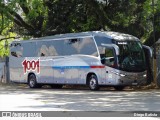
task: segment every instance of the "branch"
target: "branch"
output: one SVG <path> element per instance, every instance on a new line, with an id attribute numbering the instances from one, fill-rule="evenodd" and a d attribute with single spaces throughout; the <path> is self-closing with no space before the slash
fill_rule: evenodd
<path id="1" fill-rule="evenodd" d="M 20 24 L 21 22 L 21 25 L 27 29 L 34 29 L 31 25 L 27 24 L 21 17 L 20 15 L 13 11 L 9 11 L 9 13 L 12 17 L 13 15 L 14 21 L 17 20 Z"/>
<path id="2" fill-rule="evenodd" d="M 6 13 L 8 16 L 9 17 L 18 25 L 27 29 L 28 30 L 34 30 L 34 28 L 30 25 L 25 22 L 19 14 L 12 10 L 4 4 L 1 4 L 4 10 L 5 9 L 8 11 Z"/>
<path id="3" fill-rule="evenodd" d="M 43 16 L 39 16 L 37 19 L 37 21 L 39 21 L 37 24 L 37 29 L 40 30 L 41 30 L 43 25 L 44 19 L 44 17 Z"/>
<path id="4" fill-rule="evenodd" d="M 15 39 L 20 37 L 7 37 L 9 38 L 4 38 L 0 39 L 0 41 L 6 40 L 9 39 L 13 39 L 11 38 Z"/>
<path id="5" fill-rule="evenodd" d="M 27 1 L 25 0 L 22 1 L 24 2 L 20 1 L 19 4 L 25 14 L 28 15 L 29 13 L 29 8 L 27 6 Z"/>

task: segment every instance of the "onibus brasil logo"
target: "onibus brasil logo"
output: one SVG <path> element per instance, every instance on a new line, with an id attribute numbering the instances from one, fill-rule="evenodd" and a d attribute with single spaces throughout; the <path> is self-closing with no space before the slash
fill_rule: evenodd
<path id="1" fill-rule="evenodd" d="M 23 68 L 24 72 L 24 74 L 25 74 L 30 71 L 35 71 L 38 75 L 40 72 L 40 60 L 39 59 L 35 60 L 34 59 L 32 60 L 24 59 L 24 61 L 22 63 Z"/>

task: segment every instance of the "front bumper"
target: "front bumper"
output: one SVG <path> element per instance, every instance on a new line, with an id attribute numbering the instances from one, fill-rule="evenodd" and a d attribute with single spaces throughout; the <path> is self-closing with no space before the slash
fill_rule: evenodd
<path id="1" fill-rule="evenodd" d="M 146 70 L 145 72 L 137 73 L 123 72 L 119 73 L 124 76 L 118 76 L 117 79 L 117 85 L 130 86 L 145 85 L 147 84 L 147 77 L 146 73 L 147 75 Z"/>

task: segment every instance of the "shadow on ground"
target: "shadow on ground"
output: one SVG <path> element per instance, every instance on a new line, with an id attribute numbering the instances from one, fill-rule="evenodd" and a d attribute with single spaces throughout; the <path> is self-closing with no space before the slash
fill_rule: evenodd
<path id="1" fill-rule="evenodd" d="M 12 84 L 10 85 L 0 85 L 0 95 L 16 95 L 20 96 L 23 95 L 24 96 L 28 95 L 27 99 L 41 102 L 44 104 L 36 105 L 22 105 L 17 107 L 20 109 L 27 109 L 32 108 L 30 109 L 49 110 L 54 110 L 75 111 L 159 111 L 160 109 L 160 101 L 159 103 L 160 97 L 160 91 L 155 89 L 149 90 L 138 90 L 136 91 L 132 89 L 127 89 L 123 91 L 116 91 L 112 88 L 103 88 L 99 91 L 90 91 L 87 87 L 77 88 L 66 87 L 62 89 L 51 89 L 50 87 L 46 87 L 39 89 L 30 89 L 28 86 L 24 85 L 20 85 Z"/>

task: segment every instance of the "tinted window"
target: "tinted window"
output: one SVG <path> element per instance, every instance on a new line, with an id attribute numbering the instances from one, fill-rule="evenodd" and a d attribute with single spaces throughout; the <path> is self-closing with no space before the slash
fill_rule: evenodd
<path id="1" fill-rule="evenodd" d="M 37 44 L 38 52 L 38 56 L 42 56 L 40 57 L 46 56 L 44 57 L 51 56 L 55 56 L 60 55 L 58 56 L 63 55 L 63 46 L 64 42 L 62 40 L 60 41 L 55 40 L 53 41 L 46 41 L 38 42 Z"/>
<path id="2" fill-rule="evenodd" d="M 64 55 L 71 55 L 78 54 L 79 40 L 80 39 L 68 39 L 70 40 L 65 40 L 64 43 L 64 49 L 63 47 L 64 51 Z"/>
<path id="3" fill-rule="evenodd" d="M 120 54 L 118 55 L 119 65 L 119 69 L 124 70 L 122 71 L 135 72 L 141 72 L 145 70 L 146 69 L 145 60 L 145 56 L 141 43 L 136 41 L 120 41 L 122 42 L 117 42 L 117 44 L 120 50 Z"/>
<path id="4" fill-rule="evenodd" d="M 95 43 L 93 39 L 88 37 L 89 38 L 84 38 L 80 39 L 79 43 L 78 52 L 79 54 L 83 54 L 88 55 L 98 56 L 98 55 Z"/>
<path id="5" fill-rule="evenodd" d="M 51 56 L 60 56 L 67 55 L 82 54 L 89 55 L 98 56 L 98 55 L 95 43 L 93 39 L 88 37 L 89 38 L 77 39 L 70 39 L 62 40 L 44 41 L 38 41 L 36 46 L 36 42 L 31 42 L 25 43 L 21 46 L 18 48 L 16 48 L 16 51 L 12 49 L 11 55 L 12 53 L 12 55 L 17 57 L 18 56 L 32 57 L 37 56 L 41 57 L 46 56 L 44 57 Z"/>
<path id="6" fill-rule="evenodd" d="M 112 67 L 115 67 L 115 63 L 114 50 L 110 48 L 103 47 L 101 53 L 100 52 L 101 60 L 102 64 Z"/>
<path id="7" fill-rule="evenodd" d="M 64 40 L 53 40 L 55 41 L 51 41 L 51 43 L 54 47 L 55 51 L 55 56 L 60 56 L 64 55 L 63 51 L 64 53 Z"/>
<path id="8" fill-rule="evenodd" d="M 34 42 L 27 42 L 25 43 L 13 43 L 11 47 L 11 55 L 17 57 L 34 57 L 36 54 L 36 43 Z"/>
<path id="9" fill-rule="evenodd" d="M 23 48 L 21 44 L 19 43 L 12 43 L 11 46 L 11 50 L 10 48 L 11 54 L 12 56 L 17 57 L 22 57 L 23 53 Z"/>
<path id="10" fill-rule="evenodd" d="M 36 55 L 36 42 L 26 42 L 28 43 L 24 43 L 22 44 L 23 50 L 23 57 L 35 57 Z"/>
<path id="11" fill-rule="evenodd" d="M 98 56 L 96 46 L 93 40 L 94 39 L 87 37 L 89 38 L 77 39 L 72 39 L 60 40 L 46 41 L 42 42 L 38 42 L 38 47 L 39 49 L 38 56 L 58 56 L 69 55 L 80 54 L 91 55 Z"/>
<path id="12" fill-rule="evenodd" d="M 96 36 L 95 35 L 95 40 L 97 44 L 97 46 L 101 46 L 102 42 L 104 44 L 111 44 L 112 43 L 112 39 L 106 37 Z"/>
<path id="13" fill-rule="evenodd" d="M 95 39 L 99 52 L 100 53 L 104 51 L 102 51 L 103 47 L 101 44 L 112 44 L 112 39 L 106 37 L 96 36 L 95 35 Z"/>

